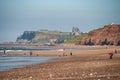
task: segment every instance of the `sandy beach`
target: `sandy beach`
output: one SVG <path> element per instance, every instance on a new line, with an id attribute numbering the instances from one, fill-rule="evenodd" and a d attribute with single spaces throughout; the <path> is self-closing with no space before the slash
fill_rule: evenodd
<path id="1" fill-rule="evenodd" d="M 119 80 L 120 78 L 120 54 L 115 54 L 113 55 L 113 59 L 109 59 L 109 57 L 108 52 L 112 51 L 114 52 L 116 48 L 119 53 L 120 51 L 120 47 L 117 47 L 113 46 L 106 49 L 105 47 L 94 47 L 97 49 L 91 50 L 66 50 L 67 54 L 67 56 L 63 56 L 63 51 L 33 51 L 33 55 L 31 56 L 37 56 L 35 55 L 42 56 L 60 56 L 55 59 L 53 59 L 48 62 L 43 63 L 35 65 L 31 65 L 21 68 L 14 69 L 7 71 L 0 72 L 0 80 Z M 29 52 L 27 51 L 24 51 L 20 52 L 14 52 L 14 54 L 25 54 L 23 53 L 29 54 Z M 72 52 L 73 55 L 72 56 L 68 53 Z M 8 54 L 13 54 L 13 52 L 9 52 Z"/>

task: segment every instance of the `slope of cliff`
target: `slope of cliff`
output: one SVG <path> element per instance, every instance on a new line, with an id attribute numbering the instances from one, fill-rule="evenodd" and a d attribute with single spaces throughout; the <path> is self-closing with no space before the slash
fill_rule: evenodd
<path id="1" fill-rule="evenodd" d="M 77 44 L 88 45 L 120 45 L 120 25 L 114 24 L 109 24 L 111 25 L 107 25 L 102 28 L 100 28 L 96 30 L 91 31 L 87 34 L 86 35 L 85 37 L 78 41 L 80 42 Z"/>
<path id="2" fill-rule="evenodd" d="M 55 42 L 60 43 L 65 42 L 63 41 L 72 37 L 72 36 L 70 32 L 66 32 L 54 31 L 42 30 L 40 31 L 24 31 L 24 33 L 22 35 L 17 38 L 16 42 L 19 43 L 42 43 Z"/>

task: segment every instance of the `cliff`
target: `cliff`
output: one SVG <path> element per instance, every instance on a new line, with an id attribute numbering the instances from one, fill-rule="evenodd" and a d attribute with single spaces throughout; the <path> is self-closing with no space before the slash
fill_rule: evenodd
<path id="1" fill-rule="evenodd" d="M 107 25 L 102 28 L 100 28 L 96 30 L 91 31 L 84 36 L 81 40 L 80 39 L 78 44 L 85 45 L 120 45 L 120 25 L 114 24 L 109 24 L 111 25 Z"/>
<path id="2" fill-rule="evenodd" d="M 56 43 L 63 43 L 64 41 L 65 40 L 71 38 L 72 36 L 70 32 L 65 32 L 55 31 L 41 30 L 39 31 L 24 31 L 24 33 L 20 36 L 17 38 L 16 42 L 19 43 L 49 43 L 47 42 Z"/>

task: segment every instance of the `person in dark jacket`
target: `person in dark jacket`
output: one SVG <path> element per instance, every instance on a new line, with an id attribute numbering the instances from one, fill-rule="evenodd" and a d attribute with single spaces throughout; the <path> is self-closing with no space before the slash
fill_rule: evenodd
<path id="1" fill-rule="evenodd" d="M 72 56 L 72 52 L 70 52 L 71 57 Z"/>
<path id="2" fill-rule="evenodd" d="M 32 51 L 30 51 L 30 56 L 32 56 Z"/>

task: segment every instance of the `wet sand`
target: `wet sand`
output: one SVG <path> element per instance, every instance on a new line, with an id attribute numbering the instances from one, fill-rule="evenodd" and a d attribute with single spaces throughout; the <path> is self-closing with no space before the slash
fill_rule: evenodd
<path id="1" fill-rule="evenodd" d="M 56 51 L 34 51 L 33 53 L 34 55 L 38 54 L 42 56 L 60 56 L 61 54 L 61 57 L 59 57 L 56 59 L 51 60 L 48 62 L 35 65 L 25 66 L 27 67 L 17 69 L 13 69 L 9 71 L 0 72 L 0 80 L 120 80 L 120 54 L 115 54 L 113 55 L 113 59 L 109 59 L 108 51 L 114 51 L 116 48 L 119 52 L 120 50 L 119 46 L 117 49 L 117 47 L 115 48 L 104 49 L 90 50 L 73 50 L 72 52 L 73 54 L 71 57 L 68 53 L 68 56 L 64 56 L 63 58 L 62 53 L 64 52 Z M 67 53 L 71 52 L 71 51 L 67 51 Z"/>

